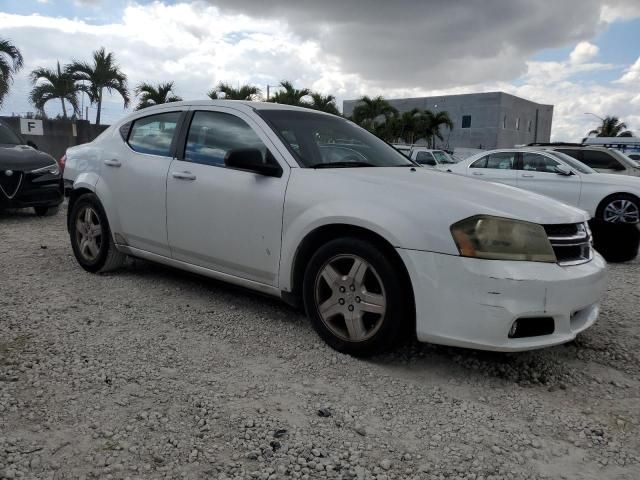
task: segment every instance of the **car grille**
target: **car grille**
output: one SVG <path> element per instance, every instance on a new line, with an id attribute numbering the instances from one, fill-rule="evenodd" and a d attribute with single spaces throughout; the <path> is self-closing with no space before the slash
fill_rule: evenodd
<path id="1" fill-rule="evenodd" d="M 576 224 L 543 225 L 555 254 L 558 263 L 562 265 L 573 265 L 587 262 L 592 259 L 593 255 L 591 233 L 586 223 L 580 223 Z"/>
<path id="2" fill-rule="evenodd" d="M 10 199 L 14 198 L 18 191 L 22 182 L 22 172 L 8 170 L 6 171 L 0 171 L 0 191 L 6 198 Z M 11 172 L 8 174 L 6 173 Z"/>

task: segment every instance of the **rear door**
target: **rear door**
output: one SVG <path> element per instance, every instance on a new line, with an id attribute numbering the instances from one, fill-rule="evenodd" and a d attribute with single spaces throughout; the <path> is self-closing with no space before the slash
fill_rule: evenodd
<path id="1" fill-rule="evenodd" d="M 516 156 L 516 152 L 493 152 L 481 157 L 470 165 L 467 170 L 467 175 L 476 178 L 484 180 L 502 183 L 514 186 L 516 185 L 516 172 L 514 169 Z"/>
<path id="2" fill-rule="evenodd" d="M 580 176 L 575 174 L 567 176 L 557 173 L 557 168 L 561 163 L 543 154 L 531 152 L 523 152 L 520 159 L 517 163 L 517 187 L 554 198 L 565 203 L 576 206 L 578 205 L 580 198 L 581 183 Z"/>
<path id="3" fill-rule="evenodd" d="M 183 112 L 177 110 L 157 113 L 137 118 L 129 124 L 124 125 L 120 132 L 122 140 L 114 138 L 113 147 L 103 154 L 101 169 L 101 179 L 97 186 L 98 194 L 103 201 L 114 233 L 119 235 L 128 246 L 169 257 L 166 226 L 165 199 L 167 173 L 172 160 L 174 143 Z"/>

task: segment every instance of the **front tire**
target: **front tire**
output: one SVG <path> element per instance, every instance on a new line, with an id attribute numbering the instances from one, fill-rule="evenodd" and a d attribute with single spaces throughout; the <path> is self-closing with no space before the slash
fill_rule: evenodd
<path id="1" fill-rule="evenodd" d="M 79 197 L 74 204 L 70 213 L 69 231 L 72 248 L 76 259 L 83 269 L 93 273 L 111 271 L 121 267 L 127 257 L 116 249 L 111 233 L 106 215 L 97 197 L 93 194 L 88 193 Z"/>
<path id="2" fill-rule="evenodd" d="M 410 286 L 396 267 L 379 248 L 360 238 L 347 237 L 333 240 L 325 244 L 312 256 L 304 275 L 303 290 L 305 310 L 315 330 L 335 350 L 356 356 L 367 356 L 379 353 L 394 347 L 403 339 L 410 321 Z"/>
<path id="3" fill-rule="evenodd" d="M 606 223 L 625 224 L 636 224 L 640 222 L 640 199 L 632 195 L 622 193 L 612 195 L 602 201 L 595 216 Z"/>

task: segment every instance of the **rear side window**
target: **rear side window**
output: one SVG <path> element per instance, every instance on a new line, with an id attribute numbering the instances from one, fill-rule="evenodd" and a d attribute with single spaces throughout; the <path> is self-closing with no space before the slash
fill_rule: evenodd
<path id="1" fill-rule="evenodd" d="M 610 169 L 617 170 L 624 169 L 616 159 L 612 156 L 605 152 L 598 151 L 594 150 L 583 150 L 583 157 L 582 161 L 589 166 L 596 169 Z"/>
<path id="2" fill-rule="evenodd" d="M 514 152 L 500 152 L 487 155 L 478 160 L 471 165 L 471 168 L 507 169 L 513 169 L 516 153 Z"/>
<path id="3" fill-rule="evenodd" d="M 436 162 L 433 156 L 430 152 L 420 151 L 416 153 L 416 161 L 421 164 L 434 165 L 436 165 Z"/>
<path id="4" fill-rule="evenodd" d="M 263 159 L 266 159 L 267 148 L 252 128 L 243 120 L 233 115 L 225 113 L 205 111 L 196 111 L 191 123 L 185 148 L 185 160 L 200 164 L 224 166 L 224 159 L 228 151 L 235 149 L 257 148 L 263 153 Z"/>
<path id="5" fill-rule="evenodd" d="M 168 112 L 141 118 L 134 121 L 127 142 L 132 149 L 137 152 L 147 154 L 171 157 L 171 144 L 181 112 Z"/>

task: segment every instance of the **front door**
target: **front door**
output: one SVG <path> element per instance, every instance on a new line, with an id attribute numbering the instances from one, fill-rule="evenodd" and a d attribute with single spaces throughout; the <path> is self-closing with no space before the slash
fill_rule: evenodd
<path id="1" fill-rule="evenodd" d="M 171 165 L 167 179 L 167 218 L 168 238 L 173 258 L 220 272 L 272 286 L 276 285 L 280 256 L 284 196 L 290 169 L 283 159 L 276 159 L 271 153 L 279 155 L 269 139 L 249 117 L 232 109 L 222 107 L 194 111 L 184 147 Z M 256 148 L 261 151 L 265 162 L 278 162 L 284 170 L 281 177 L 271 177 L 225 167 L 224 157 L 230 150 Z"/>
<path id="2" fill-rule="evenodd" d="M 537 153 L 526 152 L 522 154 L 522 159 L 518 166 L 517 175 L 517 187 L 551 197 L 570 205 L 577 206 L 580 199 L 581 181 L 579 175 L 562 175 L 557 172 L 557 168 L 561 164 L 550 157 Z"/>

